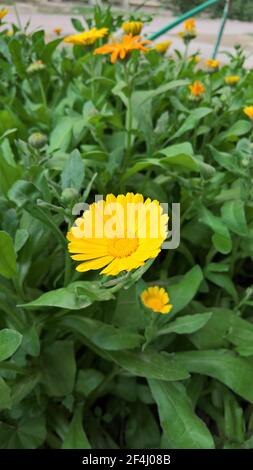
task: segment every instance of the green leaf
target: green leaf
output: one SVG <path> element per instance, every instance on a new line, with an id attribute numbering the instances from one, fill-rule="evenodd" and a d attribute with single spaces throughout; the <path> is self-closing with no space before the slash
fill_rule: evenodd
<path id="1" fill-rule="evenodd" d="M 66 340 L 53 341 L 54 342 L 46 347 L 42 353 L 40 360 L 41 362 L 41 380 L 45 388 L 48 395 L 54 397 L 60 397 L 72 393 L 74 386 L 76 371 L 73 342 Z"/>
<path id="2" fill-rule="evenodd" d="M 213 377 L 226 385 L 243 398 L 253 404 L 253 390 L 251 386 L 253 379 L 253 364 L 246 359 L 238 357 L 230 351 L 224 350 L 191 351 L 176 353 L 172 356 L 178 364 L 184 366 L 190 372 L 207 375 Z"/>
<path id="3" fill-rule="evenodd" d="M 9 43 L 9 49 L 12 59 L 14 65 L 15 65 L 17 73 L 21 79 L 25 79 L 24 78 L 26 74 L 26 69 L 24 63 L 22 59 L 24 55 L 22 48 L 22 44 L 21 41 L 14 37 L 13 37 Z"/>
<path id="4" fill-rule="evenodd" d="M 16 231 L 14 244 L 16 253 L 20 251 L 22 249 L 29 237 L 29 232 L 25 229 L 19 229 Z"/>
<path id="5" fill-rule="evenodd" d="M 8 329 L 4 329 L 0 331 L 0 361 L 3 361 L 7 359 L 13 355 L 16 351 L 20 345 L 22 340 L 22 335 L 16 331 L 14 330 Z"/>
<path id="6" fill-rule="evenodd" d="M 66 308 L 72 310 L 77 310 L 88 307 L 90 305 L 95 301 L 104 301 L 112 299 L 113 297 L 109 290 L 102 288 L 100 283 L 84 281 L 76 281 L 65 288 L 61 288 L 51 291 L 45 293 L 33 301 L 21 305 L 22 307 L 36 309 L 42 307 L 53 307 Z"/>
<path id="7" fill-rule="evenodd" d="M 8 233 L 3 231 L 0 231 L 0 275 L 4 276 L 5 278 L 9 279 L 13 278 L 16 274 L 17 269 L 16 262 L 16 256 L 14 248 L 13 240 L 12 239 Z"/>
<path id="8" fill-rule="evenodd" d="M 174 449 L 210 449 L 214 448 L 214 443 L 211 435 L 206 426 L 194 412 L 192 406 L 191 402 L 186 393 L 184 386 L 180 383 L 172 383 L 155 380 L 149 380 L 148 382 L 153 396 L 157 404 L 159 415 L 161 425 L 166 436 Z"/>
<path id="9" fill-rule="evenodd" d="M 249 233 L 246 220 L 245 211 L 245 206 L 243 201 L 239 200 L 233 201 L 226 201 L 223 205 L 221 209 L 222 219 L 225 224 L 229 230 L 240 236 L 245 237 L 249 236 Z"/>
<path id="10" fill-rule="evenodd" d="M 111 352 L 106 355 L 123 368 L 135 375 L 148 378 L 154 379 L 174 381 L 175 380 L 183 380 L 189 376 L 184 367 L 180 367 L 174 362 L 173 357 L 171 361 L 163 354 L 147 350 L 144 352 Z"/>
<path id="11" fill-rule="evenodd" d="M 200 313 L 192 315 L 187 315 L 177 318 L 173 321 L 167 326 L 159 330 L 157 334 L 158 336 L 167 334 L 171 333 L 184 334 L 190 334 L 202 328 L 209 321 L 212 316 L 212 312 L 208 312 L 204 313 Z"/>
<path id="12" fill-rule="evenodd" d="M 195 296 L 198 290 L 203 279 L 203 275 L 200 266 L 196 265 L 189 271 L 184 275 L 180 281 L 175 284 L 168 285 L 168 289 L 170 297 L 170 302 L 173 306 L 173 311 L 172 309 L 173 316 L 187 306 Z"/>
<path id="13" fill-rule="evenodd" d="M 78 150 L 74 150 L 70 155 L 64 167 L 61 177 L 62 189 L 69 188 L 67 187 L 72 187 L 79 191 L 82 187 L 84 176 L 84 162 Z"/>
<path id="14" fill-rule="evenodd" d="M 0 449 L 36 449 L 42 445 L 46 437 L 46 431 L 45 420 L 44 416 L 37 416 L 33 417 L 24 417 L 18 422 L 14 424 L 8 424 L 1 421 L 0 424 Z"/>
<path id="15" fill-rule="evenodd" d="M 204 108 L 198 108 L 192 111 L 191 112 L 186 118 L 183 124 L 171 138 L 171 140 L 179 137 L 185 133 L 186 132 L 195 128 L 199 123 L 201 119 L 210 114 L 213 110 L 210 108 L 202 107 Z"/>
<path id="16" fill-rule="evenodd" d="M 232 242 L 230 234 L 227 228 L 223 223 L 222 219 L 214 214 L 203 206 L 199 209 L 200 216 L 199 220 L 210 228 L 214 233 L 212 237 L 213 244 L 217 251 L 223 254 L 227 254 L 231 252 L 232 246 Z"/>
<path id="17" fill-rule="evenodd" d="M 0 377 L 0 410 L 9 409 L 11 408 L 11 391 L 9 387 L 3 379 L 4 378 Z M 1 446 L 1 442 L 0 444 Z"/>
<path id="18" fill-rule="evenodd" d="M 215 139 L 215 143 L 216 145 L 222 143 L 220 142 L 229 141 L 233 141 L 237 140 L 237 137 L 239 137 L 248 133 L 252 128 L 251 122 L 246 120 L 238 120 L 231 126 L 230 126 L 228 130 L 223 132 Z"/>
<path id="19" fill-rule="evenodd" d="M 219 273 L 215 272 L 214 273 L 208 272 L 205 273 L 205 278 L 207 279 L 216 285 L 223 288 L 233 299 L 236 302 L 238 302 L 238 294 L 235 287 L 233 282 L 229 276 L 229 275 Z"/>
<path id="20" fill-rule="evenodd" d="M 91 318 L 74 316 L 73 314 L 65 317 L 61 320 L 61 324 L 82 336 L 101 349 L 104 349 L 110 351 L 115 351 L 125 349 L 132 349 L 140 346 L 144 342 L 144 338 L 141 335 L 134 333 L 122 328 L 118 328 L 113 326 Z"/>
<path id="21" fill-rule="evenodd" d="M 81 370 L 79 371 L 76 386 L 76 391 L 86 397 L 88 397 L 96 388 L 100 386 L 104 379 L 104 374 L 98 370 L 88 368 L 90 369 Z"/>
<path id="22" fill-rule="evenodd" d="M 82 408 L 77 408 L 68 429 L 67 434 L 62 445 L 62 449 L 91 449 L 91 446 L 88 440 L 83 428 L 82 417 Z"/>

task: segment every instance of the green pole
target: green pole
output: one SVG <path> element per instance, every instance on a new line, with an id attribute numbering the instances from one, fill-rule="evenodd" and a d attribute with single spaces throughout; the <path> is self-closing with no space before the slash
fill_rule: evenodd
<path id="1" fill-rule="evenodd" d="M 226 23 L 228 17 L 230 2 L 230 0 L 226 0 L 223 13 L 220 29 L 218 35 L 214 49 L 212 57 L 214 59 L 216 58 L 219 48 L 223 34 Z"/>
<path id="2" fill-rule="evenodd" d="M 157 32 L 150 35 L 148 39 L 153 40 L 159 37 L 176 26 L 189 18 L 190 18 L 203 10 L 208 7 L 216 3 L 221 0 L 209 0 L 204 3 L 194 8 L 188 12 L 184 14 L 168 25 L 163 28 Z"/>

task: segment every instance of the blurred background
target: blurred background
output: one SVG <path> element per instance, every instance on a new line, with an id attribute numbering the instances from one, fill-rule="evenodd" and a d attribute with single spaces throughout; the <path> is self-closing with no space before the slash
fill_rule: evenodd
<path id="1" fill-rule="evenodd" d="M 1 1 L 1 7 L 6 6 L 11 11 L 6 19 L 11 23 L 19 21 L 23 27 L 29 22 L 28 29 L 32 30 L 42 27 L 46 30 L 49 37 L 53 35 L 53 29 L 61 26 L 63 35 L 72 33 L 74 29 L 70 18 L 77 18 L 81 14 L 85 16 L 91 13 L 94 6 L 98 4 L 105 7 L 109 6 L 125 19 L 132 18 L 148 22 L 144 30 L 144 36 L 157 31 L 172 21 L 173 17 L 178 16 L 203 3 L 206 0 L 41 0 L 11 1 Z M 241 44 L 248 58 L 246 63 L 247 67 L 253 67 L 253 0 L 230 0 L 229 14 L 221 44 L 219 55 L 220 59 L 226 61 L 226 54 L 233 52 L 234 44 Z M 196 16 L 198 37 L 192 42 L 190 52 L 200 51 L 201 55 L 206 58 L 211 56 L 213 48 L 220 26 L 225 1 L 221 0 Z M 158 41 L 170 39 L 173 41 L 173 49 L 183 49 L 183 44 L 177 34 L 182 28 L 181 24 L 171 31 L 160 37 Z M 19 19 L 13 5 L 16 3 Z"/>

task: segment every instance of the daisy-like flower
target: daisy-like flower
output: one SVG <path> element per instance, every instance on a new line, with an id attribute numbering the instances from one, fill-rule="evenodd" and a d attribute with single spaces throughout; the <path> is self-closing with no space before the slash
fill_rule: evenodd
<path id="1" fill-rule="evenodd" d="M 245 115 L 251 119 L 253 122 L 253 106 L 251 105 L 252 106 L 248 106 L 244 107 L 243 111 Z"/>
<path id="2" fill-rule="evenodd" d="M 172 44 L 172 41 L 168 40 L 169 41 L 164 41 L 160 43 L 158 43 L 154 45 L 154 49 L 159 53 L 161 54 L 165 54 L 169 48 Z"/>
<path id="3" fill-rule="evenodd" d="M 187 20 L 184 23 L 184 30 L 188 32 L 195 32 L 196 30 L 196 23 L 194 18 L 191 18 Z"/>
<path id="4" fill-rule="evenodd" d="M 124 30 L 125 34 L 139 35 L 141 32 L 143 27 L 143 23 L 140 21 L 130 21 L 128 22 L 124 22 L 122 25 L 122 29 Z"/>
<path id="5" fill-rule="evenodd" d="M 225 77 L 225 83 L 228 85 L 232 86 L 236 84 L 240 81 L 240 76 L 236 75 L 233 75 Z"/>
<path id="6" fill-rule="evenodd" d="M 83 46 L 92 44 L 97 40 L 104 37 L 108 32 L 108 28 L 103 27 L 99 29 L 93 28 L 87 31 L 83 31 L 82 33 L 77 34 L 68 36 L 64 38 L 64 42 L 66 43 Z"/>
<path id="7" fill-rule="evenodd" d="M 209 70 L 210 71 L 214 71 L 218 70 L 218 69 L 220 65 L 220 60 L 216 59 L 207 59 L 205 62 L 205 64 Z"/>
<path id="8" fill-rule="evenodd" d="M 111 54 L 111 63 L 115 63 L 115 61 L 119 59 L 124 60 L 128 54 L 130 52 L 134 50 L 139 50 L 145 52 L 149 50 L 143 46 L 152 42 L 148 40 L 140 40 L 140 35 L 134 36 L 130 34 L 123 37 L 121 42 L 108 43 L 101 47 L 95 49 L 94 54 Z"/>
<path id="9" fill-rule="evenodd" d="M 159 288 L 159 286 L 153 286 L 144 290 L 141 294 L 141 299 L 144 306 L 150 309 L 154 312 L 159 313 L 166 314 L 170 312 L 173 306 L 169 302 L 170 299 L 168 294 L 165 290 L 164 288 Z"/>
<path id="10" fill-rule="evenodd" d="M 1 8 L 3 9 L 0 9 L 0 22 L 9 12 L 9 10 L 5 8 Z"/>
<path id="11" fill-rule="evenodd" d="M 158 257 L 162 244 L 166 238 L 168 218 L 158 201 L 153 201 L 149 198 L 145 200 L 141 194 L 128 193 L 124 195 L 107 195 L 105 200 L 100 200 L 90 205 L 83 215 L 77 219 L 67 235 L 69 243 L 68 248 L 73 260 L 82 262 L 76 267 L 76 271 L 83 272 L 104 268 L 100 273 L 114 276 L 123 271 L 131 271 L 143 265 L 147 259 Z"/>
<path id="12" fill-rule="evenodd" d="M 200 97 L 205 93 L 205 88 L 204 84 L 199 81 L 200 80 L 196 80 L 191 84 L 189 85 L 189 89 L 192 96 L 195 97 L 199 98 Z"/>
<path id="13" fill-rule="evenodd" d="M 62 32 L 62 28 L 61 27 L 57 27 L 53 29 L 53 31 L 56 35 L 60 35 Z"/>

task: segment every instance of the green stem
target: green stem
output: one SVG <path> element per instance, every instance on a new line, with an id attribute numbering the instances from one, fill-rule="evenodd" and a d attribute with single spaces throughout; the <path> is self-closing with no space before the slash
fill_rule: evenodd
<path id="1" fill-rule="evenodd" d="M 131 137 L 132 119 L 132 113 L 131 92 L 131 81 L 129 75 L 128 64 L 124 62 L 125 80 L 127 84 L 127 100 L 126 121 L 126 132 L 127 130 L 126 147 L 125 154 L 123 162 L 123 170 L 125 170 L 128 164 L 130 156 L 131 156 L 131 145 L 132 141 Z"/>
<path id="2" fill-rule="evenodd" d="M 42 103 L 43 103 L 46 108 L 47 106 L 47 101 L 46 97 L 45 92 L 41 78 L 40 76 L 39 78 L 39 84 L 41 95 Z"/>

